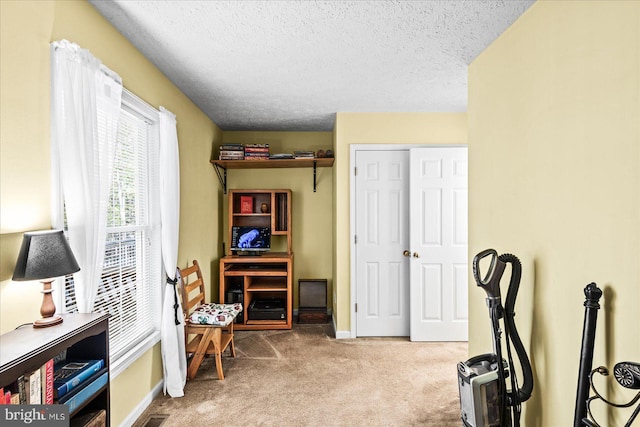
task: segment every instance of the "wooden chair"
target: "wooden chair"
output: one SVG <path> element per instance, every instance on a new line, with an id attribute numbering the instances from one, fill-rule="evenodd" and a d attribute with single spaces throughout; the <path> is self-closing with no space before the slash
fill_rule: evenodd
<path id="1" fill-rule="evenodd" d="M 241 304 L 225 304 L 205 303 L 205 293 L 204 282 L 198 262 L 194 260 L 192 265 L 180 270 L 182 282 L 182 300 L 185 323 L 185 344 L 188 362 L 187 379 L 193 379 L 206 355 L 214 355 L 218 378 L 224 380 L 221 355 L 229 347 L 231 357 L 235 357 L 233 324 L 236 316 L 242 309 Z"/>

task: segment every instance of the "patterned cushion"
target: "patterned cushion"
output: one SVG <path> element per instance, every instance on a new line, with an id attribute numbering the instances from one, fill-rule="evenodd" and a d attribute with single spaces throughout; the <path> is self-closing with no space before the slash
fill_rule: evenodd
<path id="1" fill-rule="evenodd" d="M 190 315 L 189 320 L 191 323 L 200 324 L 205 324 L 223 326 L 229 325 L 242 310 L 242 303 L 226 304 L 208 303 L 210 304 L 204 304 L 199 307 Z"/>

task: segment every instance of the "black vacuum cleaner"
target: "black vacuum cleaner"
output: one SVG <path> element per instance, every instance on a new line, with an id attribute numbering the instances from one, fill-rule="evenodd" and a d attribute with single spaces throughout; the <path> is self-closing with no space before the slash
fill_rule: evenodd
<path id="1" fill-rule="evenodd" d="M 488 294 L 486 299 L 492 326 L 493 353 L 484 354 L 473 357 L 465 362 L 458 362 L 458 380 L 462 422 L 467 427 L 520 427 L 521 404 L 530 398 L 533 388 L 533 377 L 530 362 L 516 328 L 514 320 L 515 314 L 514 309 L 521 276 L 521 264 L 518 258 L 511 254 L 498 255 L 494 249 L 487 249 L 477 254 L 473 260 L 473 273 L 476 283 Z M 501 296 L 500 283 L 507 264 L 511 265 L 511 276 L 504 307 Z M 515 350 L 520 365 L 523 378 L 522 388 L 520 387 L 514 367 L 512 352 L 512 345 Z M 480 261 L 491 256 L 488 272 L 483 276 L 480 272 Z M 504 326 L 504 339 L 507 352 L 505 359 L 502 350 L 502 340 L 501 319 Z M 510 389 L 506 380 L 509 379 Z"/>

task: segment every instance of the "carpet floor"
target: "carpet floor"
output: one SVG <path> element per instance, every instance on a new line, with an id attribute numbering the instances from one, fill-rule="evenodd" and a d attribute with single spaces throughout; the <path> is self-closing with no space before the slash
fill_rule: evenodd
<path id="1" fill-rule="evenodd" d="M 205 359 L 195 378 L 186 384 L 184 398 L 157 397 L 135 423 L 134 427 L 155 426 L 323 426 L 430 426 L 437 427 L 460 426 L 456 363 L 467 358 L 467 342 L 441 343 L 416 343 L 404 338 L 366 338 L 335 340 L 331 325 L 295 325 L 291 331 L 235 331 L 236 357 L 223 356 L 224 381 L 217 380 L 214 358 Z"/>

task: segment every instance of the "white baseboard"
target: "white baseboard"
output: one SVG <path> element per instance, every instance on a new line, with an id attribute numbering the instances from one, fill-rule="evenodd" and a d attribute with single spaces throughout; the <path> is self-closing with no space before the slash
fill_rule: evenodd
<path id="1" fill-rule="evenodd" d="M 131 427 L 138 419 L 142 415 L 146 409 L 158 395 L 162 392 L 163 388 L 164 380 L 160 380 L 156 385 L 128 416 L 123 421 L 120 425 L 120 427 Z"/>
<path id="2" fill-rule="evenodd" d="M 332 317 L 332 321 L 334 332 L 336 339 L 346 339 L 351 338 L 351 332 L 349 331 L 338 331 L 337 328 L 334 317 Z"/>
<path id="3" fill-rule="evenodd" d="M 336 339 L 347 339 L 351 338 L 351 332 L 349 331 L 335 331 Z"/>

